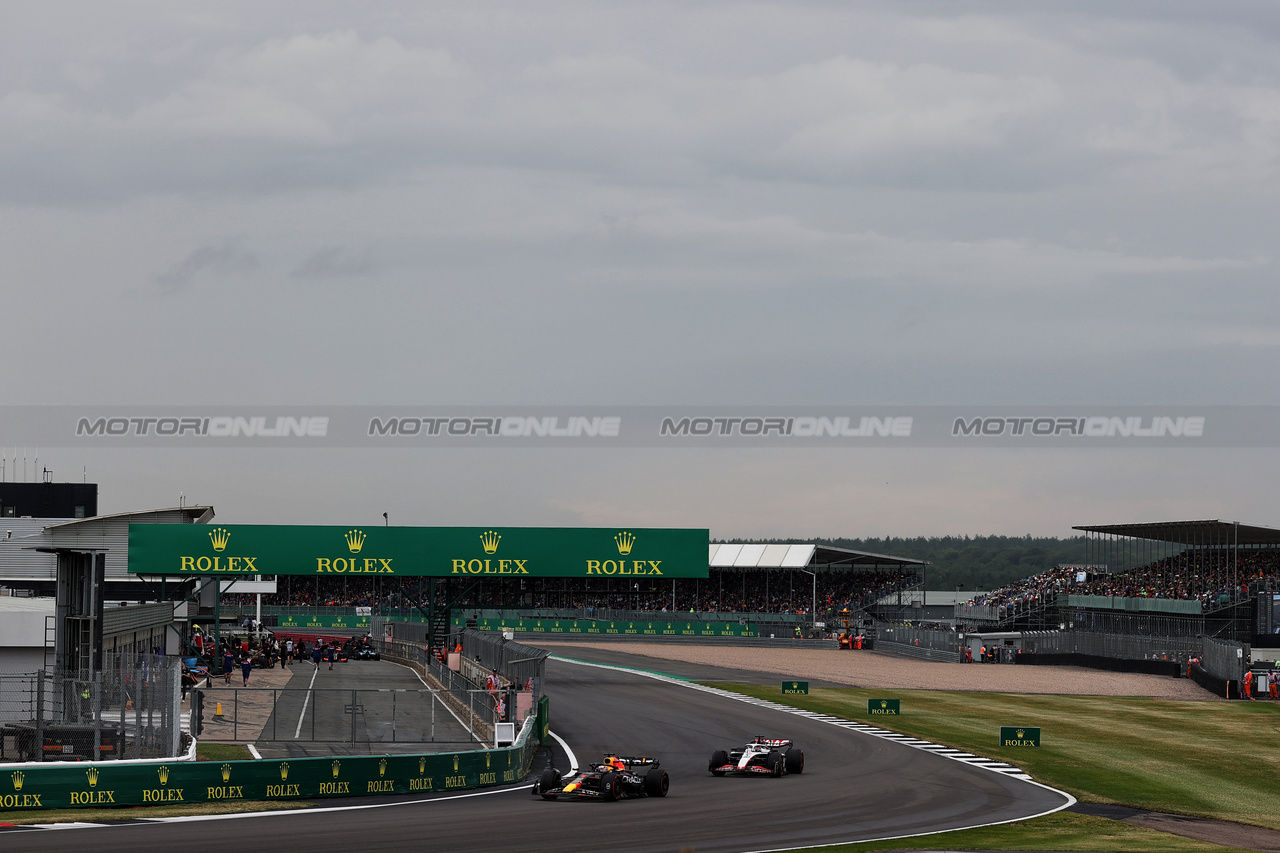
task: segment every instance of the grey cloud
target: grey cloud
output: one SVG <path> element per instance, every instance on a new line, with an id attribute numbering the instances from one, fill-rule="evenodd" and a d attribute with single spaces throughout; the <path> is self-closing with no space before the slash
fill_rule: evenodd
<path id="1" fill-rule="evenodd" d="M 254 271 L 261 265 L 253 253 L 229 242 L 218 246 L 207 245 L 194 250 L 182 260 L 167 270 L 156 275 L 153 280 L 158 290 L 163 293 L 174 293 L 188 288 L 201 273 L 210 273 L 216 275 L 227 275 Z"/>
<path id="2" fill-rule="evenodd" d="M 304 259 L 292 273 L 292 277 L 307 279 L 352 277 L 365 275 L 378 268 L 371 251 L 368 247 L 361 252 L 355 253 L 341 246 L 329 246 L 316 251 Z"/>

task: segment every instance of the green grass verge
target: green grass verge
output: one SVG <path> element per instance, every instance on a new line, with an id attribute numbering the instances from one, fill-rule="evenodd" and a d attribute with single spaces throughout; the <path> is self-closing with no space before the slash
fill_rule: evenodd
<path id="1" fill-rule="evenodd" d="M 135 806 L 106 809 L 71 809 L 23 810 L 0 812 L 0 825 L 49 824 L 55 823 L 82 822 L 90 823 L 176 816 L 226 814 L 308 808 L 316 803 L 299 801 L 224 801 L 216 803 L 167 806 Z"/>
<path id="2" fill-rule="evenodd" d="M 198 742 L 197 747 L 196 760 L 201 761 L 216 761 L 251 760 L 253 757 L 245 746 L 236 744 L 225 744 Z"/>
<path id="3" fill-rule="evenodd" d="M 1058 813 L 1015 824 L 913 837 L 895 841 L 864 843 L 821 848 L 822 853 L 858 853 L 883 850 L 1013 850 L 1088 851 L 1094 853 L 1221 853 L 1244 849 L 1207 843 L 1106 819 L 1066 812 Z"/>
<path id="4" fill-rule="evenodd" d="M 1069 792 L 1082 801 L 1119 804 L 1156 811 L 1219 819 L 1280 829 L 1280 787 L 1275 783 L 1280 766 L 1280 707 L 1267 703 L 1184 702 L 1139 698 L 814 688 L 809 695 L 782 696 L 779 688 L 737 684 L 713 684 L 735 692 L 861 721 L 1014 764 L 1041 782 Z M 1000 748 L 997 729 L 1002 725 L 1037 726 L 1042 728 L 1041 748 Z M 902 716 L 870 718 L 866 713 L 868 698 L 900 698 Z"/>

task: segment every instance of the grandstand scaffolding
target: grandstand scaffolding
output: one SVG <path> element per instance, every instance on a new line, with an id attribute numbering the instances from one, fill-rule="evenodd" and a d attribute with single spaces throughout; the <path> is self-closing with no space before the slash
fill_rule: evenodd
<path id="1" fill-rule="evenodd" d="M 1280 567 L 1280 530 L 1220 520 L 1195 520 L 1166 522 L 1077 526 L 1072 528 L 1086 533 L 1086 562 L 1109 565 L 1110 571 L 1099 584 L 1113 598 L 1136 598 L 1199 603 L 1199 613 L 1187 612 L 1182 620 L 1172 613 L 1161 617 L 1179 635 L 1200 634 L 1221 639 L 1248 642 L 1256 639 L 1255 612 L 1260 579 L 1273 576 Z M 1090 615 L 1085 621 L 1111 622 L 1110 631 L 1129 623 L 1134 627 L 1150 629 L 1150 616 Z M 1072 614 L 1083 617 L 1082 609 L 1074 606 Z"/>

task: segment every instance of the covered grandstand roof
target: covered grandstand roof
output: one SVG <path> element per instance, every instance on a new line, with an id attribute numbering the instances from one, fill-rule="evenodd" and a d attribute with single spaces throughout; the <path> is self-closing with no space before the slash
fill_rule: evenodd
<path id="1" fill-rule="evenodd" d="M 813 565 L 878 566 L 919 566 L 928 565 L 927 561 L 858 551 L 815 544 L 712 543 L 709 547 L 709 567 L 714 568 L 803 568 Z"/>
<path id="2" fill-rule="evenodd" d="M 1204 545 L 1219 547 L 1235 544 L 1256 546 L 1263 545 L 1280 546 L 1280 530 L 1219 520 L 1192 520 L 1165 522 L 1076 526 L 1072 529 L 1088 532 L 1162 542 L 1171 542 L 1186 545 Z"/>

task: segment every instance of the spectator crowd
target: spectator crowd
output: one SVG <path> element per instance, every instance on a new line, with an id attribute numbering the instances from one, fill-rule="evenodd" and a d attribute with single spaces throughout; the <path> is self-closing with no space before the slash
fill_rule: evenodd
<path id="1" fill-rule="evenodd" d="M 1061 566 L 971 598 L 967 605 L 993 607 L 1005 613 L 1052 603 L 1058 594 L 1199 601 L 1208 608 L 1250 595 L 1250 590 L 1259 580 L 1280 577 L 1280 550 L 1189 549 L 1144 565 L 1114 574 L 1075 566 Z"/>
<path id="2" fill-rule="evenodd" d="M 921 578 L 913 571 L 904 574 L 894 570 L 820 570 L 814 575 L 790 569 L 711 570 L 707 579 L 601 578 L 483 578 L 456 603 L 460 607 L 519 607 L 647 611 L 652 612 L 699 612 L 809 614 L 816 604 L 820 615 L 868 606 L 879 599 L 919 584 Z M 290 607 L 372 607 L 379 613 L 408 614 L 417 602 L 422 578 L 331 578 L 280 576 L 277 593 L 263 596 L 263 605 Z M 223 605 L 251 607 L 254 596 L 229 594 L 223 597 Z"/>

